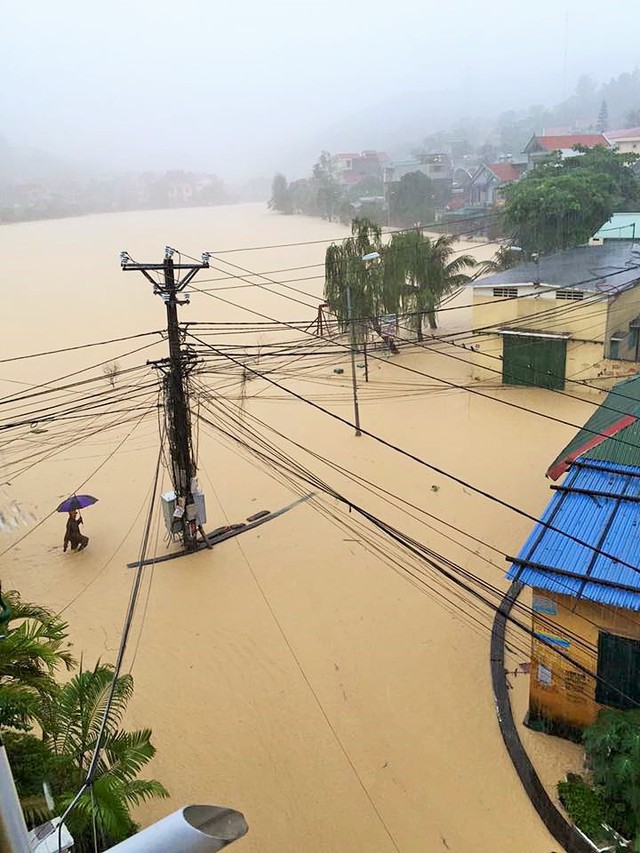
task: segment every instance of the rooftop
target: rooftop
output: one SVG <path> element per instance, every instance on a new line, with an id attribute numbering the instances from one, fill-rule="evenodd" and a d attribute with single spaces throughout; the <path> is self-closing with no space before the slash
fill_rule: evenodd
<path id="1" fill-rule="evenodd" d="M 487 168 L 503 182 L 511 182 L 516 180 L 521 177 L 523 169 L 518 167 L 512 163 L 503 162 L 501 163 L 488 164 Z"/>
<path id="2" fill-rule="evenodd" d="M 600 145 L 607 147 L 611 146 L 608 140 L 601 132 L 596 134 L 585 134 L 551 135 L 546 136 L 534 134 L 524 150 L 526 152 L 538 145 L 547 151 L 551 152 L 557 150 L 571 150 L 577 145 L 581 145 L 588 148 Z"/>
<path id="3" fill-rule="evenodd" d="M 623 213 L 614 213 L 610 219 L 593 235 L 593 239 L 608 240 L 614 240 L 618 239 L 629 240 L 636 239 L 640 240 L 640 212 L 627 212 Z"/>
<path id="4" fill-rule="evenodd" d="M 604 133 L 608 140 L 628 139 L 626 138 L 632 139 L 640 137 L 640 126 L 631 128 L 607 131 Z"/>
<path id="5" fill-rule="evenodd" d="M 554 461 L 547 472 L 547 476 L 555 480 L 568 470 L 571 464 L 578 459 L 582 460 L 589 459 L 625 465 L 640 466 L 640 376 L 635 376 L 616 384 L 602 403 L 572 440 L 562 451 Z"/>
<path id="6" fill-rule="evenodd" d="M 508 284 L 530 284 L 537 281 L 544 285 L 566 289 L 577 287 L 581 290 L 614 294 L 640 281 L 640 246 L 630 243 L 613 241 L 597 245 L 584 245 L 550 255 L 540 257 L 538 264 L 531 262 L 520 264 L 508 270 L 477 279 L 470 283 L 469 287 L 490 287 Z"/>
<path id="7" fill-rule="evenodd" d="M 509 579 L 522 581 L 526 585 L 608 605 L 640 611 L 640 572 L 619 562 L 640 566 L 640 467 L 622 465 L 583 459 L 572 467 L 564 483 L 550 501 L 541 519 L 530 535 L 507 573 Z"/>

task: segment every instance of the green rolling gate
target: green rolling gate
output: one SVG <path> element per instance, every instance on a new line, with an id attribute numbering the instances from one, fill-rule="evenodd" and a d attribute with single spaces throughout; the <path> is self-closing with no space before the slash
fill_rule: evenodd
<path id="1" fill-rule="evenodd" d="M 530 386 L 554 389 L 564 389 L 565 380 L 566 348 L 567 342 L 566 338 L 546 337 L 532 334 L 526 335 L 503 334 L 503 365 L 502 380 L 504 384 Z"/>

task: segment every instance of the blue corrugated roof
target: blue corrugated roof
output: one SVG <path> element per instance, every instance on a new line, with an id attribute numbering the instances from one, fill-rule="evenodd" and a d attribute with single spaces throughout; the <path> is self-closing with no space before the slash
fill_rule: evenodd
<path id="1" fill-rule="evenodd" d="M 572 467 L 561 488 L 550 501 L 541 519 L 545 523 L 553 526 L 554 530 L 538 523 L 518 554 L 507 575 L 509 579 L 517 578 L 527 585 L 614 606 L 640 611 L 640 493 L 640 467 L 590 460 L 582 460 Z M 616 559 L 638 567 L 638 571 L 620 564 Z M 562 534 L 568 534 L 586 544 L 580 544 Z"/>

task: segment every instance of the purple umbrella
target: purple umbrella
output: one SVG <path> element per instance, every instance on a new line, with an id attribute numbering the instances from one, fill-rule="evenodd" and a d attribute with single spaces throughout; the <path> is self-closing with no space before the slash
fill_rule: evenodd
<path id="1" fill-rule="evenodd" d="M 56 512 L 69 512 L 73 510 L 78 510 L 93 505 L 99 500 L 91 495 L 74 495 L 62 502 L 57 508 Z"/>

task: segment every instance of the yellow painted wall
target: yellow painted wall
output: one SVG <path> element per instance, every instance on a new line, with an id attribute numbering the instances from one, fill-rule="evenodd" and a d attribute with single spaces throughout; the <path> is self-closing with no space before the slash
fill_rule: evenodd
<path id="1" fill-rule="evenodd" d="M 557 333 L 568 333 L 572 336 L 567 343 L 566 377 L 570 379 L 587 380 L 605 377 L 617 378 L 637 372 L 629 362 L 605 359 L 605 344 L 609 335 L 620 328 L 628 331 L 629 321 L 640 313 L 640 287 L 616 297 L 607 312 L 607 300 L 595 301 L 589 298 L 576 302 L 560 300 L 543 295 L 538 298 L 529 296 L 511 299 L 503 299 L 474 295 L 472 327 L 475 330 L 502 325 L 507 327 L 515 321 L 522 330 Z M 473 375 L 473 380 L 501 382 L 503 338 L 495 333 L 477 331 L 471 343 L 475 349 Z M 621 342 L 620 355 L 628 354 Z"/>
<path id="2" fill-rule="evenodd" d="M 597 672 L 597 652 L 598 634 L 600 630 L 629 638 L 640 639 L 640 620 L 637 613 L 619 608 L 609 607 L 584 600 L 577 601 L 567 596 L 534 589 L 533 632 L 557 637 L 569 642 L 568 648 L 562 649 L 570 658 L 582 664 L 590 671 Z M 535 637 L 532 642 L 530 693 L 530 708 L 533 714 L 572 726 L 584 727 L 594 721 L 601 706 L 595 700 L 595 681 Z M 553 614 L 536 612 L 535 607 L 545 600 L 552 602 L 557 612 Z M 550 672 L 550 683 L 545 683 Z"/>

